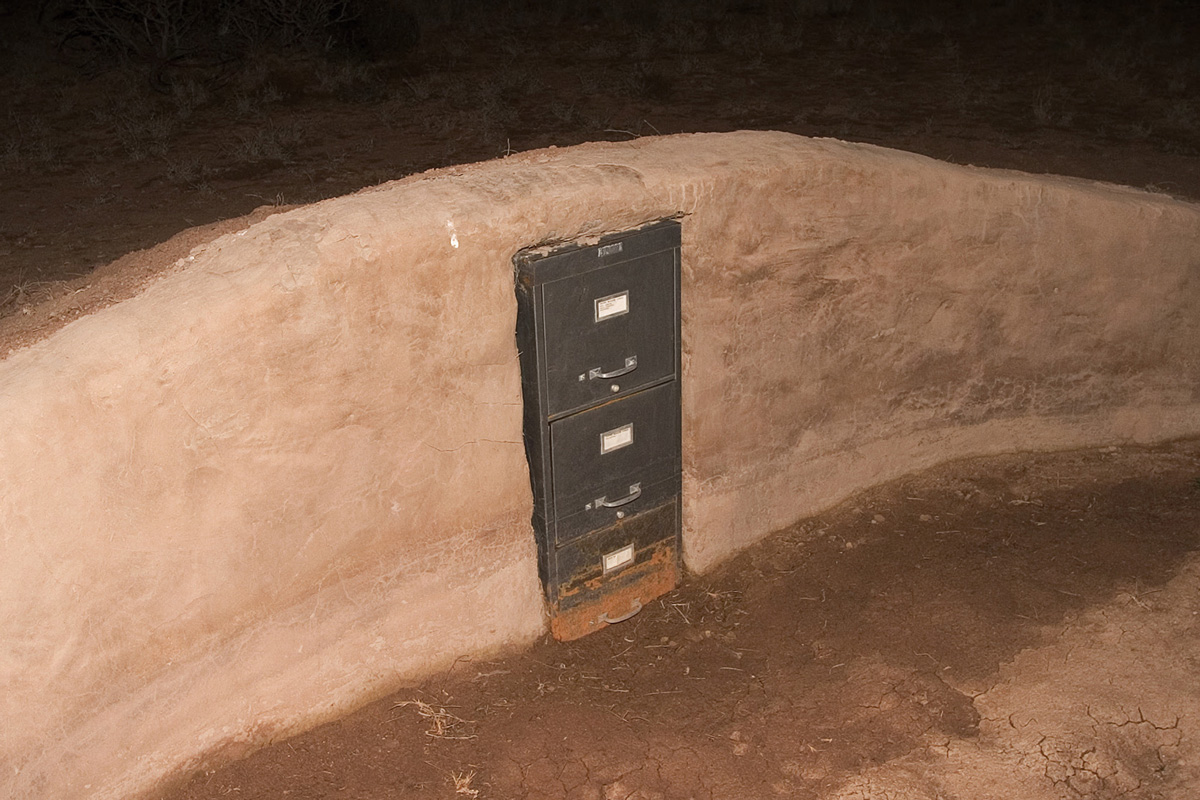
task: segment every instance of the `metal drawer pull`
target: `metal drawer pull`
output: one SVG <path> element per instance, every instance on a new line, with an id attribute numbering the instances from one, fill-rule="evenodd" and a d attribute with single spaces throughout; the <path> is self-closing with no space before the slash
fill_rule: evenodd
<path id="1" fill-rule="evenodd" d="M 601 371 L 601 367 L 592 368 L 588 373 L 589 379 L 607 379 L 621 376 L 629 373 L 637 368 L 637 356 L 633 355 L 626 358 L 624 363 L 624 367 L 607 373 Z"/>
<path id="2" fill-rule="evenodd" d="M 639 498 L 642 492 L 641 482 L 629 485 L 629 494 L 623 498 L 616 500 L 609 500 L 605 497 L 601 497 L 594 500 L 592 504 L 587 507 L 588 510 L 595 508 L 616 508 L 630 503 Z"/>
<path id="3" fill-rule="evenodd" d="M 627 620 L 638 614 L 642 610 L 643 606 L 639 598 L 634 598 L 632 609 L 627 613 L 621 616 L 613 618 L 608 616 L 607 612 L 602 613 L 598 618 L 598 622 L 609 624 L 616 624 Z"/>

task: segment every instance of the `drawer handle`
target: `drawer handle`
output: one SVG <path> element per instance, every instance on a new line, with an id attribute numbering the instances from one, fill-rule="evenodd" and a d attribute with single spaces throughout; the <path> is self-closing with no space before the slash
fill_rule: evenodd
<path id="1" fill-rule="evenodd" d="M 623 367 L 610 372 L 602 372 L 600 367 L 592 368 L 588 374 L 589 379 L 608 379 L 621 376 L 629 373 L 633 371 L 637 368 L 637 356 L 633 355 L 626 358 Z"/>
<path id="2" fill-rule="evenodd" d="M 598 618 L 598 622 L 609 624 L 616 624 L 627 620 L 638 614 L 644 608 L 639 598 L 634 598 L 631 610 L 623 615 L 615 618 L 609 617 L 607 612 L 602 613 Z"/>
<path id="3" fill-rule="evenodd" d="M 629 494 L 623 498 L 616 500 L 609 500 L 605 497 L 597 498 L 592 505 L 588 506 L 589 510 L 593 508 L 614 508 L 626 505 L 639 498 L 642 492 L 641 482 L 629 485 Z"/>

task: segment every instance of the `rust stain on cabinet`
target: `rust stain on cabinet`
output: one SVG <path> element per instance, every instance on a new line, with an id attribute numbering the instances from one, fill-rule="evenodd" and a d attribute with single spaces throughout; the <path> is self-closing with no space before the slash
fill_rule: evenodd
<path id="1" fill-rule="evenodd" d="M 593 575 L 576 582 L 569 578 L 564 582 L 577 584 L 561 593 L 551 616 L 551 630 L 555 639 L 562 641 L 573 640 L 602 629 L 626 616 L 676 588 L 679 582 L 678 554 L 672 540 L 654 544 L 648 558 L 613 576 L 594 575 L 595 570 L 586 570 Z"/>

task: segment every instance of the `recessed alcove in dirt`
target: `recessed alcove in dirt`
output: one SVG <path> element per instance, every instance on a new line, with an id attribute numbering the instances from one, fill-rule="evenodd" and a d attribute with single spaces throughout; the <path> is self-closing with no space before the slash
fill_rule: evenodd
<path id="1" fill-rule="evenodd" d="M 1122 187 L 954 166 L 886 149 L 770 132 L 663 137 L 538 152 L 430 173 L 270 217 L 206 243 L 130 296 L 10 353 L 0 366 L 0 475 L 6 558 L 0 565 L 1 637 L 19 643 L 3 663 L 4 771 L 0 785 L 13 797 L 130 797 L 202 765 L 224 761 L 330 719 L 457 662 L 529 645 L 545 631 L 530 523 L 532 501 L 522 438 L 512 254 L 533 243 L 594 237 L 670 217 L 680 218 L 684 564 L 700 577 L 759 540 L 873 486 L 953 459 L 1004 453 L 1163 442 L 1200 433 L 1197 254 L 1200 208 Z M 929 697 L 945 731 L 957 735 L 977 724 L 961 697 L 896 675 L 896 692 Z M 753 658 L 723 665 L 721 680 L 755 681 Z M 1033 495 L 1007 498 L 1005 508 L 1036 509 Z M 953 527 L 926 546 L 954 549 Z M 754 745 L 731 738 L 744 756 Z"/>

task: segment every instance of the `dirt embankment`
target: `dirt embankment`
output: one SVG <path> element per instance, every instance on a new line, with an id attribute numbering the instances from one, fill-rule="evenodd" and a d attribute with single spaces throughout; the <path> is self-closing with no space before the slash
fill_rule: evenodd
<path id="1" fill-rule="evenodd" d="M 630 621 L 569 645 L 548 642 L 501 662 L 470 660 L 351 715 L 170 790 L 167 800 L 298 797 L 586 799 L 595 798 L 729 798 L 1053 800 L 1187 800 L 1200 784 L 1200 517 L 1200 445 L 1195 441 L 1148 450 L 1115 448 L 1055 455 L 1011 456 L 956 463 L 861 494 L 839 508 L 781 532 L 712 575 L 695 580 Z"/>

